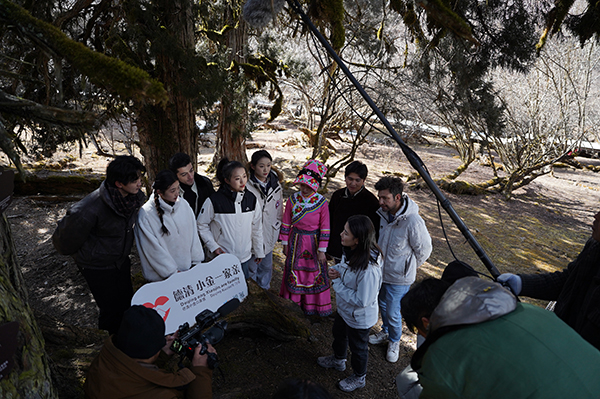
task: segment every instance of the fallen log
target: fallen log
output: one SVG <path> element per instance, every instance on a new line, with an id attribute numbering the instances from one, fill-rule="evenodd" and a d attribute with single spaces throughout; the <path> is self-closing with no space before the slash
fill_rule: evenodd
<path id="1" fill-rule="evenodd" d="M 79 195 L 84 196 L 98 188 L 104 179 L 104 175 L 68 175 L 55 174 L 47 176 L 29 175 L 25 182 L 15 177 L 15 183 L 14 194 L 23 196 L 46 195 L 51 195 L 66 196 Z"/>

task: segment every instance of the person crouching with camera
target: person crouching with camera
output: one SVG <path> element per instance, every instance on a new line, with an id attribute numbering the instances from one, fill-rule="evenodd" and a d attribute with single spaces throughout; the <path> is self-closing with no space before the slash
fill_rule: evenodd
<path id="1" fill-rule="evenodd" d="M 170 348 L 174 335 L 165 337 L 165 324 L 160 315 L 154 310 L 138 305 L 133 305 L 124 313 L 123 320 L 118 332 L 107 339 L 99 354 L 93 361 L 89 369 L 84 387 L 85 398 L 151 398 L 155 399 L 166 398 L 212 398 L 212 370 L 208 368 L 207 362 L 208 354 L 200 355 L 202 345 L 198 345 L 195 349 L 190 368 L 184 368 L 175 373 L 161 370 L 157 364 L 164 364 L 173 353 Z M 215 349 L 208 343 L 208 352 L 216 353 Z"/>

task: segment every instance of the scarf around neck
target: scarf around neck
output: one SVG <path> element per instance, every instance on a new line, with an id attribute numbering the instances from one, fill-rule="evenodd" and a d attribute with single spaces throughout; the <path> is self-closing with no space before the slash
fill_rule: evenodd
<path id="1" fill-rule="evenodd" d="M 130 194 L 123 196 L 118 188 L 107 185 L 107 188 L 111 199 L 116 211 L 128 218 L 133 213 L 141 207 L 141 203 L 139 199 L 138 195 Z"/>

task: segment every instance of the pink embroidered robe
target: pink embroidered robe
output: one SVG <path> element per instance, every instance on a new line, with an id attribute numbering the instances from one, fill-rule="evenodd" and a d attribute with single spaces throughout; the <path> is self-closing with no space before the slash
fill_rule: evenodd
<path id="1" fill-rule="evenodd" d="M 308 198 L 304 198 L 301 193 L 296 192 L 288 199 L 285 207 L 279 239 L 288 245 L 288 250 L 280 292 L 280 296 L 290 299 L 300 305 L 306 315 L 313 315 L 326 316 L 332 313 L 330 290 L 330 283 L 327 273 L 327 266 L 318 262 L 317 253 L 320 248 L 324 252 L 328 245 L 330 232 L 329 225 L 329 211 L 327 201 L 322 195 L 315 193 Z"/>

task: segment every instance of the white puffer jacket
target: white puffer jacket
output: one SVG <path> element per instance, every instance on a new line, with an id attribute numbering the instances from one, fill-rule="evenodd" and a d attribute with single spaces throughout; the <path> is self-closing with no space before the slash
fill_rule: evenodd
<path id="1" fill-rule="evenodd" d="M 159 197 L 159 204 L 165 212 L 163 216 L 164 225 L 169 230 L 169 234 L 162 234 L 162 227 L 156 207 L 154 193 L 140 209 L 135 227 L 135 233 L 136 243 L 139 254 L 144 277 L 149 281 L 159 281 L 167 278 L 176 272 L 188 270 L 194 265 L 201 263 L 204 259 L 204 254 L 200 240 L 196 231 L 196 225 L 193 211 L 187 202 L 179 197 L 172 207 Z"/>
<path id="2" fill-rule="evenodd" d="M 255 195 L 258 201 L 258 208 L 262 210 L 263 242 L 265 255 L 272 252 L 277 241 L 282 221 L 284 205 L 283 200 L 283 190 L 278 180 L 275 172 L 271 171 L 269 177 L 269 181 L 266 194 L 262 189 L 260 183 L 252 176 L 248 181 L 247 189 Z"/>
<path id="3" fill-rule="evenodd" d="M 378 294 L 382 284 L 382 259 L 380 255 L 376 262 L 370 262 L 367 269 L 355 272 L 350 269 L 347 263 L 344 254 L 340 263 L 331 267 L 340 272 L 341 277 L 332 280 L 333 288 L 336 293 L 336 301 L 338 314 L 342 317 L 348 326 L 357 329 L 364 329 L 369 328 L 376 324 L 378 317 Z"/>
<path id="4" fill-rule="evenodd" d="M 404 193 L 403 202 L 393 221 L 389 222 L 389 213 L 385 212 L 380 208 L 377 212 L 380 217 L 380 230 L 378 243 L 384 254 L 383 271 L 383 283 L 395 285 L 410 285 L 415 281 L 417 268 L 421 266 L 429 257 L 432 251 L 432 242 L 424 221 L 418 213 L 419 209 L 417 204 Z"/>
<path id="5" fill-rule="evenodd" d="M 241 263 L 246 262 L 254 254 L 256 258 L 265 258 L 262 231 L 262 218 L 256 197 L 246 189 L 242 192 L 232 192 L 227 186 L 222 186 L 218 191 L 210 196 L 204 203 L 197 219 L 197 228 L 201 238 L 209 251 L 213 252 L 219 248 L 238 257 Z"/>

